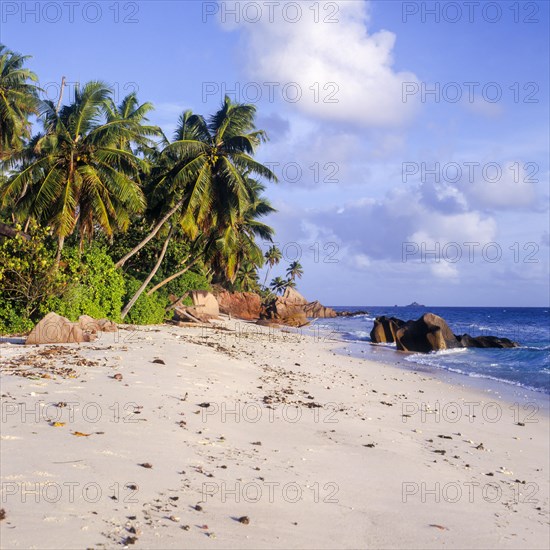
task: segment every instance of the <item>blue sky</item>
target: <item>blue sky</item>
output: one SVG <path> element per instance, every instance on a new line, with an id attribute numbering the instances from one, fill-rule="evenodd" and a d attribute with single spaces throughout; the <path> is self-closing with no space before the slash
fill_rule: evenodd
<path id="1" fill-rule="evenodd" d="M 414 300 L 430 305 L 547 306 L 549 302 L 549 201 L 548 2 L 406 2 L 392 1 L 278 2 L 270 8 L 266 2 L 206 2 L 188 1 L 110 2 L 25 2 L 2 2 L 0 40 L 12 49 L 34 56 L 28 65 L 39 75 L 41 84 L 53 97 L 63 74 L 69 83 L 100 78 L 114 85 L 120 96 L 137 88 L 140 100 L 153 102 L 157 108 L 150 119 L 170 134 L 182 109 L 208 114 L 217 108 L 224 90 L 239 90 L 233 98 L 258 104 L 259 125 L 267 130 L 272 140 L 258 153 L 261 160 L 274 163 L 281 182 L 267 192 L 279 211 L 269 219 L 289 262 L 298 255 L 306 273 L 298 287 L 306 297 L 334 305 L 402 305 Z M 420 94 L 439 87 L 439 96 Z"/>

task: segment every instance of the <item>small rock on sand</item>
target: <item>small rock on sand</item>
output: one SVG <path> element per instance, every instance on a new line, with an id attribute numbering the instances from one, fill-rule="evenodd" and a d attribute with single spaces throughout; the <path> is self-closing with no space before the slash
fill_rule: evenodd
<path id="1" fill-rule="evenodd" d="M 242 524 L 248 525 L 250 522 L 250 520 L 248 516 L 243 516 L 238 518 L 238 522 Z"/>

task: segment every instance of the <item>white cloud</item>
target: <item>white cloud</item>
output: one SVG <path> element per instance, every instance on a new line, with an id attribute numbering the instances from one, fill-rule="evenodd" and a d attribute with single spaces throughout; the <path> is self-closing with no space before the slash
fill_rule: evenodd
<path id="1" fill-rule="evenodd" d="M 370 34 L 367 28 L 369 21 L 366 2 L 336 1 L 338 22 L 326 23 L 322 19 L 316 23 L 311 7 L 320 2 L 300 2 L 302 17 L 296 22 L 290 23 L 277 16 L 271 23 L 266 16 L 253 24 L 242 20 L 237 26 L 245 36 L 241 51 L 247 52 L 247 74 L 258 83 L 277 82 L 282 86 L 296 82 L 302 95 L 300 100 L 290 104 L 308 115 L 322 119 L 366 126 L 393 126 L 400 125 L 409 120 L 416 108 L 415 102 L 402 102 L 402 86 L 404 82 L 418 82 L 417 77 L 413 73 L 396 71 L 393 67 L 393 50 L 397 35 L 384 29 Z M 288 88 L 288 98 L 292 89 Z"/>
<path id="2" fill-rule="evenodd" d="M 439 261 L 441 262 L 431 264 L 431 271 L 435 277 L 443 279 L 448 282 L 457 283 L 459 282 L 459 273 L 457 268 L 454 264 L 443 261 Z"/>
<path id="3" fill-rule="evenodd" d="M 352 256 L 352 263 L 354 263 L 357 268 L 361 270 L 364 269 L 371 267 L 372 263 L 370 259 L 367 255 L 363 254 L 356 254 Z"/>
<path id="4" fill-rule="evenodd" d="M 498 209 L 514 209 L 530 207 L 535 203 L 537 191 L 535 186 L 540 180 L 535 171 L 538 171 L 538 164 L 508 161 L 504 163 L 493 163 L 495 167 L 490 169 L 489 164 L 484 165 L 482 170 L 476 171 L 477 177 L 473 183 L 464 183 L 463 189 L 470 202 L 474 206 Z"/>

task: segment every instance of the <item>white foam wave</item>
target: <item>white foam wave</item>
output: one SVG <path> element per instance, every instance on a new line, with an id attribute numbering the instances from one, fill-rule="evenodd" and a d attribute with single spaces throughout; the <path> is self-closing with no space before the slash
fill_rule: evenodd
<path id="1" fill-rule="evenodd" d="M 430 352 L 430 354 L 435 355 L 448 355 L 467 352 L 469 350 L 466 348 L 453 348 L 449 349 L 441 350 L 438 351 Z"/>
<path id="2" fill-rule="evenodd" d="M 543 388 L 531 386 L 523 383 L 508 379 L 493 376 L 488 374 L 476 372 L 468 372 L 456 367 L 444 365 L 436 361 L 436 353 L 431 353 L 429 354 L 415 354 L 405 358 L 405 361 L 417 363 L 428 366 L 442 369 L 454 373 L 467 376 L 472 378 L 487 379 L 533 391 L 546 393 Z M 468 349 L 463 348 L 465 352 Z"/>
<path id="3" fill-rule="evenodd" d="M 355 331 L 351 331 L 348 333 L 351 337 L 352 336 L 359 338 L 366 338 L 370 337 L 370 333 L 366 331 L 357 330 Z"/>
<path id="4" fill-rule="evenodd" d="M 373 343 L 371 342 L 372 345 L 375 346 L 391 348 L 396 349 L 396 345 L 394 341 L 394 343 Z"/>

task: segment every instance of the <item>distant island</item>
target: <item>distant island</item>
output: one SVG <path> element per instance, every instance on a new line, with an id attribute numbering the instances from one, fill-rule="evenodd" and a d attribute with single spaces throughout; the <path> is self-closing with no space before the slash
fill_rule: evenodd
<path id="1" fill-rule="evenodd" d="M 426 306 L 415 301 L 411 302 L 413 303 L 403 307 L 426 307 Z"/>

